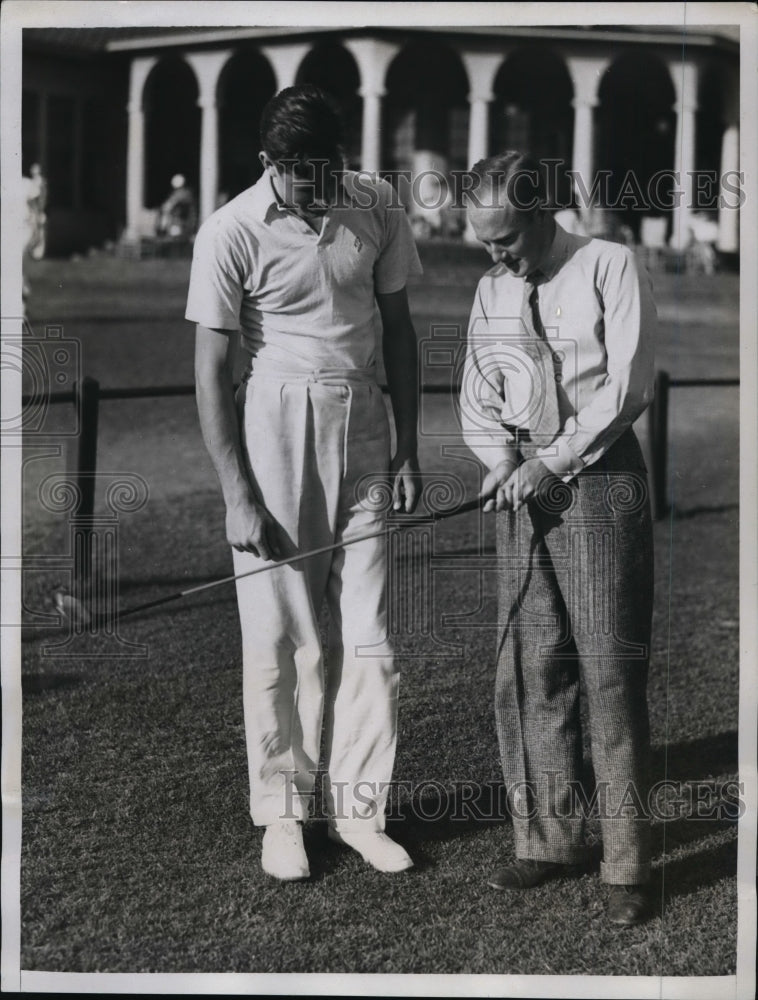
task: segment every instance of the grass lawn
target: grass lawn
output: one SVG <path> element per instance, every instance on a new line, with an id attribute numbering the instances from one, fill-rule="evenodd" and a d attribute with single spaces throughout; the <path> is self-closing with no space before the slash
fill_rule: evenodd
<path id="1" fill-rule="evenodd" d="M 521 895 L 496 894 L 484 884 L 492 868 L 512 857 L 513 839 L 499 799 L 500 772 L 492 706 L 496 633 L 492 521 L 475 513 L 435 526 L 430 560 L 396 567 L 412 628 L 401 636 L 400 730 L 390 830 L 413 854 L 417 868 L 401 877 L 381 876 L 326 839 L 325 823 L 314 819 L 305 829 L 313 875 L 309 883 L 285 885 L 266 879 L 259 866 L 260 834 L 248 817 L 237 615 L 233 587 L 219 588 L 121 622 L 119 638 L 142 646 L 142 657 L 124 657 L 117 637 L 85 637 L 55 651 L 66 630 L 44 627 L 52 588 L 65 574 L 68 524 L 41 506 L 37 491 L 45 476 L 64 470 L 63 458 L 29 438 L 24 479 L 25 613 L 22 647 L 24 698 L 22 904 L 22 969 L 75 972 L 333 972 L 723 976 L 735 972 L 737 828 L 729 808 L 719 818 L 697 819 L 691 810 L 654 825 L 656 917 L 642 927 L 621 931 L 607 924 L 598 870 Z M 670 481 L 676 511 L 656 526 L 656 595 L 650 695 L 656 778 L 720 785 L 737 777 L 738 673 L 738 395 L 736 389 L 674 389 L 671 406 Z M 231 572 L 220 495 L 201 442 L 192 398 L 102 403 L 98 444 L 99 470 L 140 475 L 149 489 L 145 506 L 119 518 L 119 603 L 138 604 Z M 77 262 L 41 261 L 31 272 L 30 317 L 36 329 L 53 322 L 80 341 L 86 370 L 108 386 L 160 385 L 192 381 L 192 328 L 181 320 L 187 273 L 186 261 L 128 262 L 101 258 Z M 661 331 L 659 363 L 676 378 L 738 375 L 737 277 L 656 275 Z M 433 247 L 423 251 L 427 274 L 410 289 L 419 338 L 429 340 L 440 323 L 464 329 L 473 288 L 488 259 L 475 249 L 457 253 Z M 456 435 L 454 413 L 444 396 L 426 396 L 422 408 L 422 468 L 456 475 L 470 496 L 479 475 Z M 426 381 L 445 381 L 448 371 L 426 371 Z M 587 836 L 597 855 L 598 830 L 592 821 Z M 638 429 L 647 448 L 645 420 Z"/>

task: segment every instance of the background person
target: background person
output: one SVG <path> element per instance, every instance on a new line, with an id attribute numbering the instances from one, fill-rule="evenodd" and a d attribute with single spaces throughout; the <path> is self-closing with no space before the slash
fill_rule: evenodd
<path id="1" fill-rule="evenodd" d="M 36 163 L 30 167 L 30 176 L 24 179 L 24 193 L 26 204 L 26 238 L 25 249 L 34 260 L 40 260 L 44 258 L 46 247 L 46 227 L 47 181 L 43 175 L 40 164 Z"/>
<path id="2" fill-rule="evenodd" d="M 263 112 L 260 129 L 264 172 L 259 181 L 213 214 L 200 229 L 195 244 L 186 318 L 198 323 L 196 345 L 197 396 L 203 435 L 219 476 L 227 508 L 226 526 L 237 574 L 266 565 L 269 560 L 336 543 L 384 526 L 384 515 L 362 500 L 365 483 L 391 472 L 394 508 L 412 512 L 417 501 L 417 347 L 405 290 L 406 277 L 421 270 L 408 222 L 388 183 L 372 179 L 342 171 L 342 124 L 328 96 L 313 86 L 287 88 L 272 99 Z M 331 838 L 355 848 L 373 867 L 399 872 L 413 865 L 408 853 L 384 834 L 386 800 L 395 755 L 398 673 L 387 637 L 385 536 L 240 580 L 237 587 L 243 646 L 243 693 L 253 822 L 265 826 L 262 857 L 263 870 L 281 879 L 305 878 L 310 873 L 301 830 L 313 794 L 323 724 L 325 731 L 325 798 Z M 384 360 L 395 418 L 396 450 L 390 462 L 390 429 L 375 366 L 377 305 L 382 320 Z M 231 382 L 238 330 L 249 362 L 235 405 Z M 330 614 L 328 670 L 325 675 L 318 615 L 326 598 Z"/>
<path id="3" fill-rule="evenodd" d="M 195 197 L 184 176 L 177 174 L 172 177 L 171 184 L 172 192 L 160 207 L 156 225 L 156 235 L 177 239 L 190 239 L 194 234 L 197 227 L 197 210 Z"/>
<path id="4" fill-rule="evenodd" d="M 496 264 L 480 281 L 471 315 L 460 407 L 465 440 L 489 470 L 481 487 L 486 509 L 497 510 L 500 624 L 496 690 L 496 722 L 515 835 L 516 861 L 496 871 L 488 883 L 498 889 L 526 889 L 574 870 L 585 858 L 582 815 L 573 806 L 583 764 L 578 684 L 581 670 L 587 694 L 593 763 L 598 786 L 603 844 L 602 879 L 611 885 L 607 915 L 614 924 L 636 924 L 649 913 L 650 831 L 646 810 L 649 733 L 646 688 L 652 609 L 652 530 L 644 461 L 631 425 L 652 399 L 656 314 L 647 274 L 639 272 L 633 252 L 624 246 L 563 231 L 547 211 L 538 165 L 512 150 L 475 164 L 468 213 L 473 230 Z"/>

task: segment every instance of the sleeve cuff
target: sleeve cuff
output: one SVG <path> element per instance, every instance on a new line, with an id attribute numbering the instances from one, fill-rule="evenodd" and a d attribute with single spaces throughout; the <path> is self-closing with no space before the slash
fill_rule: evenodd
<path id="1" fill-rule="evenodd" d="M 205 316 L 201 318 L 200 314 L 194 310 L 188 309 L 185 314 L 185 319 L 189 322 L 203 326 L 209 329 L 219 330 L 223 330 L 231 333 L 241 331 L 240 321 L 230 316 Z"/>
<path id="2" fill-rule="evenodd" d="M 539 450 L 536 455 L 551 472 L 565 482 L 569 481 L 585 467 L 585 463 L 576 454 L 564 438 L 558 437 L 552 444 Z"/>

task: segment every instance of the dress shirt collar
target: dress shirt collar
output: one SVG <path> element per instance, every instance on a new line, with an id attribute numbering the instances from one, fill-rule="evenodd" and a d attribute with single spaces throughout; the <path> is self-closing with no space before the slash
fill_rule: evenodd
<path id="1" fill-rule="evenodd" d="M 556 222 L 554 237 L 550 247 L 533 274 L 537 279 L 537 283 L 544 281 L 550 281 L 559 271 L 571 254 L 572 246 L 570 234 Z"/>
<path id="2" fill-rule="evenodd" d="M 276 219 L 286 215 L 292 215 L 305 221 L 304 215 L 291 206 L 286 204 L 277 190 L 270 175 L 265 171 L 250 190 L 252 197 L 252 204 L 255 211 L 260 220 L 269 225 Z M 344 195 L 344 180 L 339 183 L 343 186 L 339 194 Z M 323 216 L 324 220 L 329 213 L 328 210 Z M 339 207 L 341 199 L 339 197 L 337 203 Z"/>
<path id="3" fill-rule="evenodd" d="M 299 218 L 303 218 L 294 208 L 286 204 L 277 190 L 269 173 L 265 171 L 250 190 L 252 197 L 252 205 L 259 219 L 269 225 L 278 218 L 285 215 L 294 215 Z"/>
<path id="4" fill-rule="evenodd" d="M 249 190 L 251 200 L 250 204 L 257 218 L 262 222 L 269 224 L 279 215 L 281 210 L 280 205 L 281 201 L 273 186 L 269 173 L 265 172 L 261 176 Z"/>

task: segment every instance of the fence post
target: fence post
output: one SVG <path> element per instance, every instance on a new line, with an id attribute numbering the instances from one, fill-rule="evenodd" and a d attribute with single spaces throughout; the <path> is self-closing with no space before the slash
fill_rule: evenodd
<path id="1" fill-rule="evenodd" d="M 91 571 L 91 527 L 94 514 L 95 478 L 97 463 L 97 448 L 99 401 L 99 382 L 86 375 L 81 381 L 77 381 L 74 391 L 77 410 L 79 418 L 79 431 L 76 449 L 76 458 L 73 479 L 80 500 L 74 512 L 74 519 L 78 524 L 80 529 L 81 559 L 76 560 L 75 571 L 78 585 L 85 585 L 89 582 Z"/>
<path id="2" fill-rule="evenodd" d="M 655 378 L 654 398 L 649 410 L 649 422 L 652 465 L 653 511 L 655 519 L 661 519 L 668 511 L 667 488 L 668 454 L 668 410 L 670 379 L 667 371 L 657 371 Z"/>

